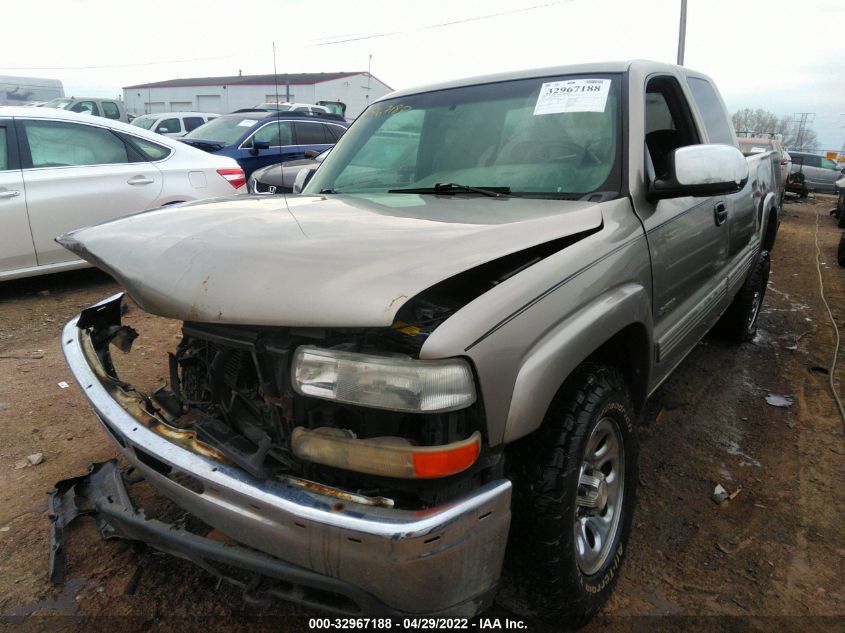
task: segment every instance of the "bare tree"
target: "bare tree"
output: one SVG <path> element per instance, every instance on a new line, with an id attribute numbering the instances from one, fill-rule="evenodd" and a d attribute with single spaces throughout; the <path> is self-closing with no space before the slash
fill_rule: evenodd
<path id="1" fill-rule="evenodd" d="M 798 123 L 792 116 L 778 117 L 775 113 L 759 108 L 745 108 L 735 112 L 732 116 L 732 121 L 738 136 L 760 136 L 781 135 L 783 144 L 787 150 L 792 149 L 798 151 L 814 151 L 818 145 L 817 133 L 806 125 L 801 135 Z"/>
<path id="2" fill-rule="evenodd" d="M 762 136 L 778 133 L 778 128 L 779 120 L 776 114 L 760 108 L 757 109 L 745 108 L 734 113 L 732 117 L 733 124 L 735 129 L 740 136 Z"/>

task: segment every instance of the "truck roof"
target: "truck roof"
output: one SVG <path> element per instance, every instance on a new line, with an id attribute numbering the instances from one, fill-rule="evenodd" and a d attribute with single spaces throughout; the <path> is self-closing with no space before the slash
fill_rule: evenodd
<path id="1" fill-rule="evenodd" d="M 393 92 L 377 100 L 399 97 L 439 90 L 506 81 L 559 75 L 593 73 L 617 73 L 629 71 L 633 67 L 638 67 L 647 72 L 669 72 L 675 74 L 686 74 L 704 77 L 704 75 L 685 67 L 648 60 L 636 59 L 638 60 L 614 61 L 545 67 L 491 74 L 453 80 L 409 88 Z"/>

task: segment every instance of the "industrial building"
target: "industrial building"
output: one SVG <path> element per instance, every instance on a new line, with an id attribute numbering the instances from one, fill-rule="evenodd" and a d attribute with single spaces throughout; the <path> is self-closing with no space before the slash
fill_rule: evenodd
<path id="1" fill-rule="evenodd" d="M 370 102 L 392 91 L 392 88 L 367 72 L 336 72 L 332 73 L 297 73 L 190 78 L 183 78 L 123 87 L 124 101 L 128 111 L 138 114 L 183 111 L 226 113 L 239 109 L 252 107 L 264 102 L 278 100 L 283 101 L 307 103 L 315 103 L 320 100 L 344 102 L 347 106 L 346 116 L 351 119 L 357 117 Z"/>

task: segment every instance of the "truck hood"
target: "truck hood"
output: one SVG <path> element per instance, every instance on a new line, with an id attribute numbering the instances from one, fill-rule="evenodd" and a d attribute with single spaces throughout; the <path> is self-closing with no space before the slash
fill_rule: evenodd
<path id="1" fill-rule="evenodd" d="M 143 212 L 63 235 L 56 241 L 117 279 L 141 308 L 155 314 L 180 320 L 251 325 L 356 327 L 391 325 L 404 302 L 440 281 L 484 263 L 545 242 L 595 229 L 603 223 L 599 204 L 579 201 L 397 194 L 347 195 L 280 197 L 242 197 L 181 205 Z"/>

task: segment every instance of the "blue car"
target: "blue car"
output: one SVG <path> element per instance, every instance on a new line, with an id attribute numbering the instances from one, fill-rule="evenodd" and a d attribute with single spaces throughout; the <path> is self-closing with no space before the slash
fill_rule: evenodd
<path id="1" fill-rule="evenodd" d="M 332 147 L 346 131 L 347 122 L 339 115 L 298 112 L 272 112 L 252 110 L 220 116 L 198 127 L 178 140 L 208 152 L 233 158 L 238 162 L 248 179 L 252 172 L 265 166 L 305 158 L 307 152 L 312 156 Z"/>

